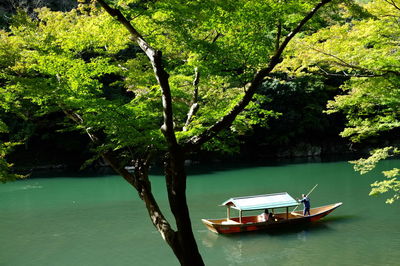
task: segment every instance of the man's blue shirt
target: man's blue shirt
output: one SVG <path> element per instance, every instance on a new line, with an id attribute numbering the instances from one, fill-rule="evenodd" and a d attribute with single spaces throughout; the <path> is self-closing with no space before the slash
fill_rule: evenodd
<path id="1" fill-rule="evenodd" d="M 303 198 L 300 202 L 304 204 L 304 208 L 308 208 L 306 209 L 310 208 L 310 199 L 307 197 L 303 197 Z"/>

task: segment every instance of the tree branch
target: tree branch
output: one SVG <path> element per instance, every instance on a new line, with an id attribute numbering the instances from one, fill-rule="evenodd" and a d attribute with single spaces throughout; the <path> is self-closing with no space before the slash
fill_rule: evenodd
<path id="1" fill-rule="evenodd" d="M 315 51 L 333 58 L 337 60 L 338 61 L 337 64 L 341 66 L 344 66 L 350 68 L 366 71 L 370 71 L 369 70 L 356 65 L 351 64 L 347 62 L 343 59 L 338 57 L 338 56 L 331 54 L 330 54 L 326 52 L 308 45 L 309 48 Z"/>
<path id="2" fill-rule="evenodd" d="M 114 153 L 110 151 L 102 154 L 102 156 L 115 171 L 120 175 L 138 191 L 140 198 L 144 201 L 145 205 L 150 217 L 153 224 L 160 233 L 164 239 L 170 244 L 175 241 L 176 233 L 171 227 L 169 223 L 161 211 L 157 203 L 151 190 L 151 184 L 148 178 L 148 173 L 149 165 L 147 160 L 139 159 L 135 161 L 134 166 L 134 174 L 130 173 L 123 167 L 119 164 Z"/>
<path id="3" fill-rule="evenodd" d="M 392 0 L 383 0 L 386 2 L 390 5 L 391 5 L 395 8 L 399 10 L 400 10 L 400 7 Z"/>
<path id="4" fill-rule="evenodd" d="M 188 112 L 187 117 L 185 124 L 183 128 L 183 131 L 187 131 L 187 128 L 190 123 L 192 118 L 197 112 L 199 108 L 198 99 L 198 87 L 200 76 L 200 71 L 199 73 L 197 66 L 195 69 L 195 77 L 193 81 L 193 89 L 194 87 L 192 101 L 191 106 Z"/>
<path id="5" fill-rule="evenodd" d="M 351 64 L 347 62 L 343 59 L 335 55 L 331 54 L 319 49 L 309 46 L 307 46 L 311 49 L 325 55 L 333 58 L 337 60 L 336 65 L 349 68 L 350 69 L 354 69 L 359 70 L 364 73 L 358 74 L 348 74 L 343 71 L 345 74 L 345 76 L 352 77 L 374 77 L 383 76 L 389 74 L 400 75 L 400 71 L 390 70 L 391 69 L 387 70 L 382 69 L 372 70 L 365 68 L 362 67 L 358 65 Z M 329 73 L 323 69 L 319 67 L 318 68 L 326 74 L 332 75 L 334 75 Z M 377 74 L 373 72 L 381 72 L 381 74 Z"/>
<path id="6" fill-rule="evenodd" d="M 169 79 L 169 74 L 165 70 L 162 63 L 162 52 L 153 48 L 139 33 L 119 10 L 110 7 L 105 1 L 101 0 L 96 0 L 105 10 L 108 13 L 117 20 L 130 32 L 132 41 L 135 41 L 147 56 L 151 63 L 157 80 L 160 86 L 162 94 L 162 102 L 163 108 L 164 124 L 160 127 L 166 139 L 169 146 L 172 147 L 177 146 L 176 137 L 174 131 L 174 127 L 172 105 L 172 100 L 170 87 L 168 79 Z"/>
<path id="7" fill-rule="evenodd" d="M 213 125 L 209 128 L 199 135 L 193 137 L 186 141 L 185 145 L 185 150 L 192 150 L 197 148 L 218 134 L 221 130 L 226 128 L 231 125 L 237 116 L 247 105 L 251 100 L 257 88 L 261 85 L 263 80 L 275 67 L 279 63 L 281 55 L 288 44 L 297 33 L 299 33 L 302 28 L 315 14 L 319 9 L 333 0 L 322 0 L 309 12 L 285 38 L 276 50 L 274 54 L 271 58 L 269 63 L 267 67 L 260 70 L 256 73 L 252 81 L 247 85 L 247 89 L 242 99 L 224 116 Z"/>
<path id="8" fill-rule="evenodd" d="M 277 31 L 275 43 L 275 49 L 278 50 L 279 48 L 280 41 L 282 32 L 282 26 L 281 21 L 279 21 L 277 27 Z"/>
<path id="9" fill-rule="evenodd" d="M 164 239 L 170 244 L 176 240 L 176 233 L 172 228 L 160 209 L 155 199 L 151 190 L 151 184 L 148 178 L 148 169 L 149 167 L 148 158 L 135 160 L 134 171 L 134 175 L 128 171 L 120 164 L 116 158 L 117 157 L 112 151 L 108 151 L 101 154 L 105 161 L 111 166 L 113 170 L 121 176 L 138 191 L 140 197 L 144 202 L 152 222 Z M 80 115 L 75 112 L 63 109 L 65 115 L 76 123 L 81 125 L 85 122 Z M 84 128 L 93 143 L 99 143 L 99 138 L 88 128 Z"/>
<path id="10" fill-rule="evenodd" d="M 382 74 L 379 75 L 375 74 L 351 74 L 347 73 L 344 71 L 341 72 L 344 74 L 338 73 L 331 73 L 322 68 L 318 66 L 317 66 L 323 73 L 323 75 L 328 76 L 345 77 L 380 77 L 384 75 Z M 315 72 L 313 73 L 315 74 L 319 74 L 321 73 Z M 309 72 L 312 73 L 314 72 Z"/>

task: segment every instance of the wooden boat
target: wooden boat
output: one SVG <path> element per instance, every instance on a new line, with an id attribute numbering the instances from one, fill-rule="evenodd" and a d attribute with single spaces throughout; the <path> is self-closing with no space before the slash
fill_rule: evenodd
<path id="1" fill-rule="evenodd" d="M 302 211 L 289 212 L 289 207 L 297 206 L 301 203 L 293 199 L 287 192 L 244 197 L 232 198 L 224 202 L 221 206 L 227 206 L 227 218 L 217 219 L 202 219 L 202 221 L 207 228 L 213 232 L 223 234 L 227 234 L 279 228 L 286 226 L 293 226 L 298 224 L 314 222 L 319 220 L 330 213 L 337 208 L 342 205 L 342 202 L 310 209 L 310 215 L 303 216 Z M 271 210 L 272 216 L 271 214 L 267 221 L 261 220 L 259 215 L 251 216 L 242 216 L 243 211 L 265 210 L 266 209 Z M 237 209 L 239 212 L 239 217 L 230 218 L 230 212 L 231 208 Z M 275 212 L 275 210 L 280 208 L 285 208 L 286 212 Z"/>

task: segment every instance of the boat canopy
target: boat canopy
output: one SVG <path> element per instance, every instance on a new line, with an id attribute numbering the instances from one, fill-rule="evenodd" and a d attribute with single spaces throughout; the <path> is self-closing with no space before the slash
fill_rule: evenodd
<path id="1" fill-rule="evenodd" d="M 251 196 L 230 198 L 226 201 L 222 203 L 222 206 L 227 206 L 242 211 L 256 210 L 278 208 L 296 206 L 301 204 L 297 201 L 286 192 L 269 194 Z"/>

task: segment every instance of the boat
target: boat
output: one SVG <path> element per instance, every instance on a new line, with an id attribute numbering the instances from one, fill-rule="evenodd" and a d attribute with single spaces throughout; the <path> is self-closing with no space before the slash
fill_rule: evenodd
<path id="1" fill-rule="evenodd" d="M 343 204 L 341 202 L 327 205 L 310 209 L 310 215 L 303 216 L 302 211 L 293 211 L 289 212 L 289 208 L 293 207 L 297 207 L 300 203 L 292 197 L 286 192 L 279 193 L 240 197 L 231 198 L 222 203 L 221 206 L 227 207 L 227 218 L 215 219 L 202 219 L 203 223 L 210 231 L 221 234 L 227 234 L 273 229 L 288 226 L 293 226 L 299 224 L 309 223 L 317 221 L 324 217 Z M 265 220 L 259 215 L 247 216 L 243 216 L 243 211 L 256 211 L 259 210 L 270 210 L 269 218 Z M 239 211 L 239 217 L 231 217 L 231 208 Z M 279 209 L 284 210 L 279 212 Z"/>

